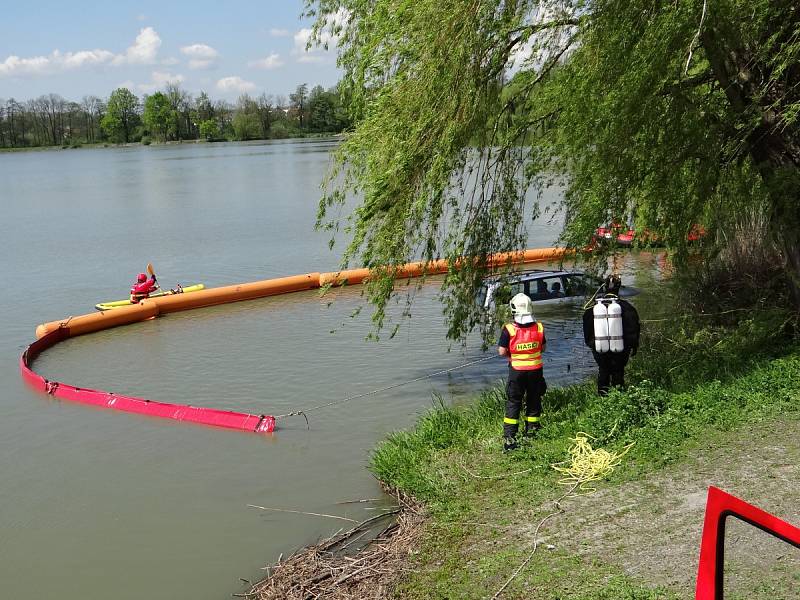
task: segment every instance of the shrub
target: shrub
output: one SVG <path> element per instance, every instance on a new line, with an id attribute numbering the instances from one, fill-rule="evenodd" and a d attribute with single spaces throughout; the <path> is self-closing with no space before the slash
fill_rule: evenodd
<path id="1" fill-rule="evenodd" d="M 742 308 L 789 306 L 789 287 L 783 259 L 778 248 L 771 240 L 768 230 L 767 217 L 756 209 L 727 227 L 728 231 L 720 233 L 721 245 L 713 256 L 699 256 L 678 274 L 675 281 L 680 291 L 680 296 L 691 311 L 703 313 L 720 313 Z M 723 321 L 731 323 L 734 317 Z"/>
<path id="2" fill-rule="evenodd" d="M 273 139 L 284 139 L 288 137 L 289 133 L 287 126 L 281 120 L 272 124 L 271 129 L 271 134 L 270 134 Z"/>
<path id="3" fill-rule="evenodd" d="M 239 112 L 233 117 L 232 123 L 235 139 L 243 141 L 258 139 L 260 135 L 260 124 L 256 115 Z"/>
<path id="4" fill-rule="evenodd" d="M 212 119 L 208 119 L 200 123 L 199 128 L 200 136 L 207 141 L 213 141 L 220 139 L 221 135 L 219 126 L 216 120 Z"/>

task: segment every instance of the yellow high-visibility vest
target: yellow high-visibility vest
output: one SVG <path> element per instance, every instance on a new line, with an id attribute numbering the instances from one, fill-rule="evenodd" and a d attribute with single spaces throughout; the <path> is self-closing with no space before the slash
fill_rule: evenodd
<path id="1" fill-rule="evenodd" d="M 517 370 L 536 370 L 542 368 L 542 359 L 541 354 L 544 335 L 544 329 L 542 323 L 538 322 L 533 327 L 518 327 L 511 323 L 504 325 L 510 336 L 509 345 L 509 350 L 511 357 L 511 367 Z"/>

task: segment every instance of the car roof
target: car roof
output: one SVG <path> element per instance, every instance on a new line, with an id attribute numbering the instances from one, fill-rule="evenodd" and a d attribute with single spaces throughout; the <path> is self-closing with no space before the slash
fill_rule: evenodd
<path id="1" fill-rule="evenodd" d="M 506 281 L 510 282 L 514 282 L 522 280 L 530 280 L 534 281 L 538 279 L 543 279 L 556 276 L 575 275 L 584 275 L 584 272 L 580 271 L 552 270 L 542 270 L 534 269 L 521 272 L 507 278 Z M 500 276 L 487 278 L 487 283 L 494 283 L 500 281 L 502 277 Z"/>

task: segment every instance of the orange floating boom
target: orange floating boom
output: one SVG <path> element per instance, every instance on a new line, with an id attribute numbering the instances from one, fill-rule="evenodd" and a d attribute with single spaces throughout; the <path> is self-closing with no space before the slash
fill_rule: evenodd
<path id="1" fill-rule="evenodd" d="M 335 272 L 321 273 L 316 272 L 202 290 L 188 294 L 178 294 L 146 299 L 138 304 L 109 311 L 97 312 L 41 324 L 36 329 L 37 340 L 66 323 L 69 327 L 71 337 L 140 321 L 164 314 L 228 303 L 314 289 L 328 285 L 359 284 L 369 277 L 370 269 L 361 268 Z M 543 248 L 497 254 L 489 257 L 488 264 L 493 267 L 561 259 L 568 251 L 563 248 Z M 447 272 L 450 264 L 443 259 L 427 263 L 419 262 L 408 263 L 399 267 L 397 273 L 401 277 L 415 277 L 425 274 L 439 274 Z"/>

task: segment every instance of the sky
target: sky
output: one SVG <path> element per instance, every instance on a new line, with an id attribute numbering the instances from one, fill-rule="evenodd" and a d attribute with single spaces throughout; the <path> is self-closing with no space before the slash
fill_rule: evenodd
<path id="1" fill-rule="evenodd" d="M 88 95 L 107 98 L 114 89 L 124 86 L 140 96 L 162 89 L 167 82 L 177 82 L 193 95 L 205 90 L 212 99 L 235 100 L 241 93 L 287 95 L 301 83 L 333 87 L 342 75 L 336 66 L 335 48 L 305 50 L 312 21 L 300 18 L 303 0 L 154 1 L 120 2 L 57 1 L 18 2 L 3 0 L 0 23 L 0 99 L 14 98 L 21 101 L 53 92 L 75 102 Z"/>

